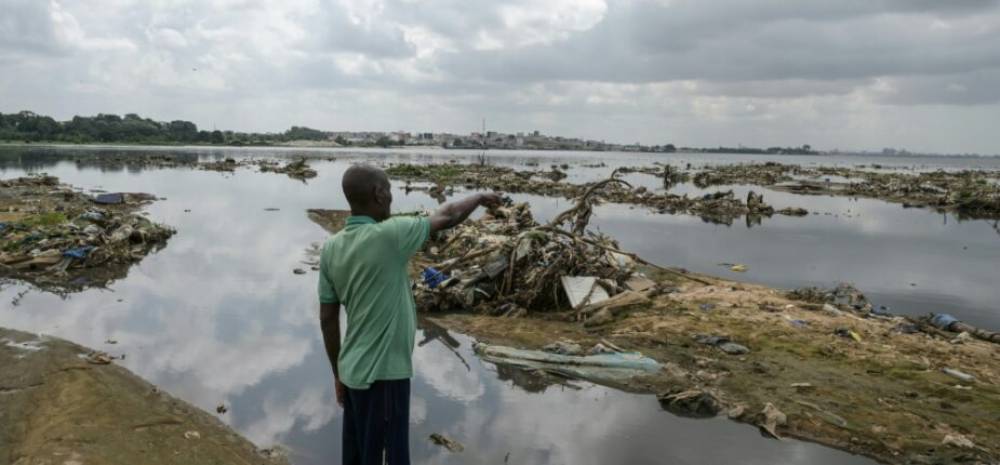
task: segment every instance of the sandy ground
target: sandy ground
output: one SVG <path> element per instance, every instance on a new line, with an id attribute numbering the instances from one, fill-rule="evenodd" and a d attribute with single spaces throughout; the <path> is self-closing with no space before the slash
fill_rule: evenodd
<path id="1" fill-rule="evenodd" d="M 213 416 L 167 394 L 113 363 L 95 364 L 85 359 L 90 350 L 64 340 L 0 328 L 0 463 L 19 465 L 59 464 L 64 465 L 109 464 L 285 464 L 284 459 L 272 451 L 260 451 Z"/>

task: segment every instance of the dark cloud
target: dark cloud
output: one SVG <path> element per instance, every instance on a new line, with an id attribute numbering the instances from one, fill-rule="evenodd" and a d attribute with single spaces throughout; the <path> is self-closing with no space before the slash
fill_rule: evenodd
<path id="1" fill-rule="evenodd" d="M 746 81 L 804 79 L 823 81 L 897 75 L 954 73 L 1000 66 L 1000 18 L 995 2 L 975 2 L 979 9 L 970 7 L 947 9 L 948 19 L 939 19 L 931 12 L 901 15 L 886 14 L 894 10 L 884 9 L 877 14 L 861 15 L 855 11 L 841 8 L 775 9 L 767 2 L 755 9 L 740 7 L 753 2 L 733 2 L 731 11 L 708 7 L 696 10 L 690 2 L 666 5 L 651 1 L 613 4 L 601 24 L 565 40 L 543 46 L 485 51 L 462 50 L 442 56 L 441 67 L 467 79 L 493 79 L 507 82 L 561 80 L 624 82 L 656 82 L 692 79 L 720 81 Z M 986 26 L 978 25 L 984 11 L 992 13 Z M 905 2 L 870 2 L 874 5 L 892 6 Z M 829 13 L 832 19 L 821 20 L 821 12 Z M 973 16 L 953 16 L 963 12 L 978 14 Z"/>
<path id="2" fill-rule="evenodd" d="M 101 8 L 83 0 L 0 0 L 0 112 L 30 109 L 64 118 L 78 113 L 135 112 L 250 130 L 278 130 L 291 124 L 350 129 L 473 130 L 485 116 L 500 130 L 537 130 L 610 140 L 702 144 L 784 144 L 804 138 L 816 146 L 910 146 L 914 143 L 941 150 L 1000 151 L 1000 142 L 983 121 L 1000 118 L 1000 34 L 1000 0 L 734 0 L 722 1 L 684 0 L 353 0 L 180 0 L 172 2 L 129 2 Z"/>

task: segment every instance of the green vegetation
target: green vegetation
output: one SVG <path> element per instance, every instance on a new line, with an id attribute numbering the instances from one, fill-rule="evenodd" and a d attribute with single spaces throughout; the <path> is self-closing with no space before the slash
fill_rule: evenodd
<path id="1" fill-rule="evenodd" d="M 48 212 L 37 215 L 28 217 L 23 220 L 22 224 L 27 227 L 46 226 L 54 226 L 67 222 L 67 217 L 61 212 Z"/>
<path id="2" fill-rule="evenodd" d="M 134 114 L 127 114 L 123 117 L 115 114 L 99 114 L 93 117 L 75 116 L 69 121 L 60 122 L 48 116 L 38 115 L 28 110 L 13 114 L 0 114 L 0 141 L 19 142 L 111 143 L 160 144 L 262 145 L 299 140 L 326 140 L 327 136 L 325 132 L 305 127 L 294 126 L 282 133 L 248 133 L 215 130 L 211 131 L 201 130 L 192 122 L 180 120 L 160 122 Z"/>

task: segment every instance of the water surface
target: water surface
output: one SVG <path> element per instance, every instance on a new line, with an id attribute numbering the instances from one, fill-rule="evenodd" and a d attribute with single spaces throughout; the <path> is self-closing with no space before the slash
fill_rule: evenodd
<path id="1" fill-rule="evenodd" d="M 337 161 L 314 160 L 319 177 L 305 184 L 280 175 L 243 170 L 231 174 L 185 169 L 103 169 L 60 160 L 61 151 L 49 156 L 23 149 L 0 149 L 0 176 L 6 178 L 45 171 L 83 189 L 150 192 L 167 199 L 149 206 L 150 216 L 179 230 L 165 249 L 144 259 L 120 282 L 65 297 L 30 291 L 15 306 L 9 303 L 27 287 L 9 284 L 0 293 L 0 326 L 52 334 L 116 354 L 128 354 L 122 364 L 175 395 L 210 411 L 222 402 L 231 410 L 221 418 L 261 446 L 285 444 L 298 464 L 338 463 L 341 414 L 333 399 L 331 374 L 318 330 L 314 272 L 297 276 L 306 246 L 327 236 L 306 218 L 306 208 L 346 208 L 338 183 L 348 164 L 362 157 L 378 161 L 472 159 L 477 155 L 451 151 L 407 152 L 317 152 L 312 155 L 336 155 Z M 597 210 L 593 226 L 620 239 L 622 246 L 659 263 L 786 287 L 852 281 L 879 303 L 901 312 L 949 311 L 969 321 L 1000 328 L 994 305 L 999 236 L 988 222 L 958 222 L 952 217 L 872 200 L 801 196 L 767 191 L 764 197 L 777 207 L 800 206 L 819 213 L 805 218 L 775 217 L 758 226 L 709 224 L 690 216 L 666 216 L 618 205 L 605 205 Z M 654 397 L 628 394 L 585 383 L 545 386 L 536 381 L 480 361 L 472 354 L 470 338 L 454 334 L 455 348 L 441 338 L 427 340 L 415 351 L 411 440 L 416 463 L 505 463 L 555 464 L 656 463 L 870 463 L 864 459 L 809 443 L 763 440 L 754 428 L 722 420 L 686 420 L 660 410 Z M 601 159 L 619 165 L 648 164 L 663 158 L 630 154 L 516 153 L 491 156 L 491 162 L 526 167 L 528 163 L 589 164 Z M 531 201 L 537 217 L 543 221 L 569 206 L 566 200 L 516 194 L 517 199 Z M 393 193 L 398 211 L 435 207 L 437 202 L 419 191 L 407 194 L 397 187 Z M 272 156 L 283 152 L 256 149 L 234 151 L 192 150 L 193 157 Z M 438 431 L 466 445 L 466 453 L 451 454 L 425 440 Z M 583 180 L 606 176 L 611 168 L 571 168 L 571 176 Z M 722 262 L 746 263 L 751 271 L 739 275 L 717 265 Z M 668 158 L 670 162 L 706 161 L 695 154 Z M 949 160 L 920 160 L 924 166 L 948 165 Z M 872 162 L 848 158 L 833 161 L 850 165 Z M 726 158 L 713 155 L 707 162 L 724 163 Z M 733 186 L 742 196 L 750 187 Z M 972 162 L 960 159 L 952 169 Z"/>

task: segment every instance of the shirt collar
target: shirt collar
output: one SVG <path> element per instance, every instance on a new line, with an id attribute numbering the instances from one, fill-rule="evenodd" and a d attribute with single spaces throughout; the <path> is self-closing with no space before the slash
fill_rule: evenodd
<path id="1" fill-rule="evenodd" d="M 368 216 L 360 215 L 362 216 L 352 216 L 348 217 L 346 221 L 346 225 L 352 225 L 375 224 L 376 222 L 374 219 Z"/>

